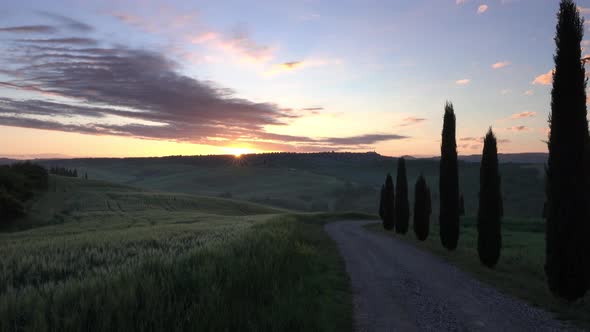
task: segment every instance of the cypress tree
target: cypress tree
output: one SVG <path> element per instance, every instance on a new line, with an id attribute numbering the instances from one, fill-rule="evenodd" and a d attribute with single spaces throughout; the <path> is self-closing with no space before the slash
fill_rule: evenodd
<path id="1" fill-rule="evenodd" d="M 407 176 L 406 174 L 405 159 L 402 157 L 398 159 L 398 165 L 396 181 L 395 210 L 395 228 L 397 233 L 403 234 L 407 233 L 409 225 L 409 219 L 410 215 L 408 193 Z"/>
<path id="2" fill-rule="evenodd" d="M 390 174 L 388 174 L 386 180 L 384 190 L 383 219 L 383 225 L 386 230 L 391 230 L 394 228 L 395 224 L 394 193 L 394 187 L 392 178 Z"/>
<path id="3" fill-rule="evenodd" d="M 440 208 L 439 218 L 440 230 L 440 236 L 442 245 L 449 250 L 453 250 L 457 247 L 459 235 L 459 197 L 458 174 L 458 165 L 455 132 L 455 115 L 452 103 L 446 102 L 445 109 L 442 136 L 440 165 L 439 184 Z"/>
<path id="4" fill-rule="evenodd" d="M 485 137 L 481 163 L 480 166 L 480 186 L 478 216 L 478 252 L 480 260 L 484 265 L 491 268 L 495 266 L 499 260 L 502 243 L 501 234 L 502 201 L 501 190 L 501 180 L 499 172 L 496 139 L 491 127 Z"/>
<path id="5" fill-rule="evenodd" d="M 459 214 L 460 216 L 464 216 L 465 215 L 464 198 L 463 194 L 461 192 L 459 200 Z"/>
<path id="6" fill-rule="evenodd" d="M 418 240 L 423 241 L 428 237 L 429 231 L 430 216 L 432 211 L 431 206 L 431 196 L 430 191 L 423 175 L 420 175 L 415 185 L 414 217 L 414 221 L 413 226 L 415 234 Z"/>
<path id="7" fill-rule="evenodd" d="M 555 38 L 556 52 L 554 57 L 555 67 L 553 75 L 553 87 L 551 93 L 551 113 L 549 119 L 550 131 L 548 144 L 549 154 L 547 169 L 546 202 L 546 252 L 545 269 L 549 287 L 553 294 L 571 301 L 584 296 L 590 283 L 590 242 L 587 238 L 590 234 L 588 206 L 588 176 L 585 171 L 589 166 L 587 155 L 588 147 L 588 130 L 586 100 L 586 85 L 584 65 L 581 61 L 581 42 L 583 38 L 584 22 L 573 0 L 561 0 Z"/>

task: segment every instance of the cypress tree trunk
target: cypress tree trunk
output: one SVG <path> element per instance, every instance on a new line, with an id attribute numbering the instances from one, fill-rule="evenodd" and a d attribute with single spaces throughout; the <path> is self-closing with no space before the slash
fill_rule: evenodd
<path id="1" fill-rule="evenodd" d="M 383 219 L 383 225 L 386 230 L 392 230 L 395 225 L 394 194 L 394 187 L 392 178 L 390 174 L 388 174 L 386 180 L 384 190 Z"/>
<path id="2" fill-rule="evenodd" d="M 571 301 L 584 296 L 588 288 L 590 280 L 590 266 L 588 257 L 590 256 L 588 197 L 588 178 L 586 170 L 589 165 L 587 156 L 588 146 L 588 130 L 586 102 L 586 86 L 584 66 L 581 62 L 581 42 L 583 38 L 584 23 L 574 2 L 570 0 L 561 0 L 556 31 L 556 53 L 554 57 L 555 67 L 551 97 L 550 131 L 548 144 L 549 154 L 547 169 L 546 242 L 546 253 L 545 270 L 550 290 L 557 296 Z"/>
<path id="3" fill-rule="evenodd" d="M 500 178 L 497 153 L 497 143 L 491 127 L 485 137 L 481 163 L 480 166 L 480 187 L 479 198 L 478 221 L 478 252 L 480 260 L 486 266 L 491 268 L 495 266 L 499 260 L 502 243 L 501 242 L 501 232 L 502 202 Z"/>
<path id="4" fill-rule="evenodd" d="M 405 159 L 402 157 L 398 159 L 398 167 L 396 181 L 395 213 L 396 215 L 395 220 L 395 224 L 396 232 L 402 234 L 407 233 L 409 225 L 409 218 L 410 214 L 409 207 L 408 190 L 406 170 L 405 163 Z"/>
<path id="5" fill-rule="evenodd" d="M 420 175 L 415 185 L 414 217 L 414 221 L 413 226 L 415 234 L 418 240 L 423 241 L 429 236 L 429 227 L 431 211 L 431 198 L 430 191 L 422 174 Z"/>
<path id="6" fill-rule="evenodd" d="M 458 167 L 455 132 L 455 116 L 452 103 L 446 102 L 445 109 L 442 136 L 439 185 L 440 201 L 440 212 L 439 216 L 440 232 L 440 236 L 442 245 L 449 250 L 454 250 L 457 246 L 459 235 L 459 204 Z"/>

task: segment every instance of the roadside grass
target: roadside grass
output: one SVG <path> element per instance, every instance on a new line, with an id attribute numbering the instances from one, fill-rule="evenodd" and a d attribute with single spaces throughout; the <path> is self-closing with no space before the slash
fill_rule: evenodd
<path id="1" fill-rule="evenodd" d="M 438 222 L 431 217 L 431 227 L 428 239 L 423 242 L 417 240 L 411 228 L 409 232 L 404 236 L 383 230 L 381 224 L 373 224 L 366 226 L 368 229 L 401 239 L 433 253 L 473 275 L 478 279 L 497 288 L 498 290 L 522 299 L 533 305 L 537 306 L 554 313 L 558 319 L 570 321 L 583 328 L 590 328 L 590 293 L 582 300 L 575 303 L 568 303 L 553 296 L 548 289 L 543 268 L 545 255 L 544 222 L 539 219 L 529 219 L 504 217 L 502 225 L 502 249 L 499 264 L 493 269 L 489 269 L 480 263 L 477 251 L 477 226 L 475 217 L 464 217 L 460 220 L 462 225 L 458 248 L 452 252 L 447 251 L 440 243 Z"/>
<path id="2" fill-rule="evenodd" d="M 175 205 L 168 209 L 148 192 L 138 193 L 131 188 L 125 195 L 118 196 L 123 189 L 103 183 L 100 190 L 91 188 L 75 179 L 71 181 L 73 195 L 64 199 L 63 208 L 68 208 L 82 198 L 80 207 L 67 212 L 54 212 L 64 218 L 61 222 L 19 231 L 0 233 L 0 331 L 79 331 L 146 330 L 257 331 L 352 331 L 352 299 L 348 277 L 342 260 L 335 245 L 323 230 L 323 223 L 337 217 L 326 214 L 297 214 L 260 206 L 244 209 L 239 201 L 213 199 L 213 205 L 204 198 L 185 196 L 190 203 L 185 209 Z M 90 197 L 103 198 L 119 192 L 112 201 L 128 207 L 132 201 L 145 194 L 147 208 L 110 210 L 108 204 L 92 204 Z"/>

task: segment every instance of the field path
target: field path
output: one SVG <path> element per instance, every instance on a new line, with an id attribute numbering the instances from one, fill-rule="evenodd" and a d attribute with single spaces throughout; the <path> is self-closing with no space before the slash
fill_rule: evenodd
<path id="1" fill-rule="evenodd" d="M 467 274 L 437 257 L 400 240 L 366 230 L 363 226 L 371 221 L 343 221 L 327 224 L 325 228 L 328 234 L 335 240 L 344 259 L 351 279 L 354 302 L 354 318 L 357 331 L 561 331 L 568 329 L 548 313 L 530 306 L 519 300 L 502 294 L 492 288 L 477 281 Z M 405 236 L 414 236 L 410 233 Z"/>

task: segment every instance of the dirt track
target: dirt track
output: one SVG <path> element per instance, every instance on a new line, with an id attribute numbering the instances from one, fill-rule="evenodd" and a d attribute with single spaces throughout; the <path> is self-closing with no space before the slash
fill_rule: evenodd
<path id="1" fill-rule="evenodd" d="M 351 279 L 354 298 L 354 317 L 357 331 L 557 331 L 566 330 L 566 326 L 557 321 L 548 313 L 530 306 L 520 300 L 501 294 L 494 289 L 475 280 L 470 276 L 431 254 L 402 241 L 367 230 L 362 227 L 368 221 L 344 221 L 327 224 L 325 228 L 329 235 L 335 240 L 346 263 L 346 267 Z"/>

